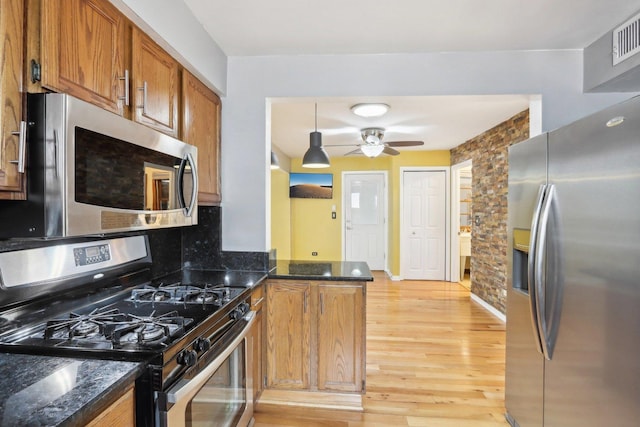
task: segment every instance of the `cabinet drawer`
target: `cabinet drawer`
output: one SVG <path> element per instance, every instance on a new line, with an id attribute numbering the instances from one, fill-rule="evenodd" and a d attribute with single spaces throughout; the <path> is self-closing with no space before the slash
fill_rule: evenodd
<path id="1" fill-rule="evenodd" d="M 251 309 L 255 311 L 257 311 L 262 307 L 264 299 L 264 284 L 260 284 L 253 289 L 251 296 Z"/>

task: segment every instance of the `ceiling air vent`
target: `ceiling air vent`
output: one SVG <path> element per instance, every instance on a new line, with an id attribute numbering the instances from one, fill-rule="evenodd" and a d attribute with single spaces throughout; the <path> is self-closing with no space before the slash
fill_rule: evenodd
<path id="1" fill-rule="evenodd" d="M 640 13 L 627 21 L 613 31 L 613 66 L 629 58 L 639 52 L 640 52 Z"/>

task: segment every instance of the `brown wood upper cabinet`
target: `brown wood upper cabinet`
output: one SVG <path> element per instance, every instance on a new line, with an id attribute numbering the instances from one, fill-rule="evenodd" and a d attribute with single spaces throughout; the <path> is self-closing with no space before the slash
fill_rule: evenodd
<path id="1" fill-rule="evenodd" d="M 121 115 L 126 115 L 128 110 L 127 101 L 129 87 L 128 77 L 130 66 L 127 61 L 128 43 L 125 37 L 128 21 L 108 0 L 47 0 L 42 2 L 41 55 L 42 77 L 42 86 L 55 91 L 67 93 Z"/>
<path id="2" fill-rule="evenodd" d="M 21 151 L 20 146 L 21 142 L 26 136 L 26 125 L 22 124 L 23 108 L 22 100 L 23 72 L 23 48 L 24 38 L 23 29 L 24 5 L 22 1 L 8 0 L 0 0 L 0 32 L 2 39 L 0 46 L 0 158 L 0 199 L 24 199 L 25 195 L 23 183 L 24 174 L 19 172 L 19 167 L 24 168 L 24 164 L 18 162 Z M 23 143 L 22 150 L 25 148 Z"/>
<path id="3" fill-rule="evenodd" d="M 186 70 L 182 72 L 182 102 L 183 108 L 182 117 L 181 134 L 184 141 L 198 147 L 198 167 L 199 189 L 198 200 L 200 205 L 215 205 L 221 202 L 220 185 L 220 125 L 221 103 L 217 95 Z"/>
<path id="4" fill-rule="evenodd" d="M 365 362 L 365 333 L 364 282 L 300 282 L 292 280 L 267 280 L 266 349 L 267 388 L 290 390 L 322 391 L 359 393 L 363 391 Z"/>
<path id="5" fill-rule="evenodd" d="M 134 120 L 174 137 L 178 137 L 179 68 L 179 63 L 144 33 L 135 27 L 132 32 L 132 78 L 134 107 L 135 111 L 133 115 Z"/>

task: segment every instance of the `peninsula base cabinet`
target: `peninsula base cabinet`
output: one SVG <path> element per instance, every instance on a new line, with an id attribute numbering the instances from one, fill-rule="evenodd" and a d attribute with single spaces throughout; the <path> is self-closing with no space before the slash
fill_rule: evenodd
<path id="1" fill-rule="evenodd" d="M 266 289 L 267 294 L 266 331 L 266 390 L 281 390 L 315 392 L 364 393 L 365 381 L 365 282 L 357 282 L 277 280 L 268 279 Z M 295 394 L 289 393 L 286 398 L 291 398 Z"/>

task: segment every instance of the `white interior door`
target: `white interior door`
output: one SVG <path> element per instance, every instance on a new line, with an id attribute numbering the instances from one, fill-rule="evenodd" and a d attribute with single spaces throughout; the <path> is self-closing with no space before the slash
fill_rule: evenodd
<path id="1" fill-rule="evenodd" d="M 406 279 L 423 280 L 445 280 L 446 262 L 446 171 L 403 171 L 403 188 L 401 240 L 401 269 L 402 277 Z"/>
<path id="2" fill-rule="evenodd" d="M 344 173 L 343 178 L 344 238 L 344 258 L 348 261 L 366 261 L 371 270 L 385 270 L 386 249 L 385 226 L 386 218 L 385 173 Z"/>

